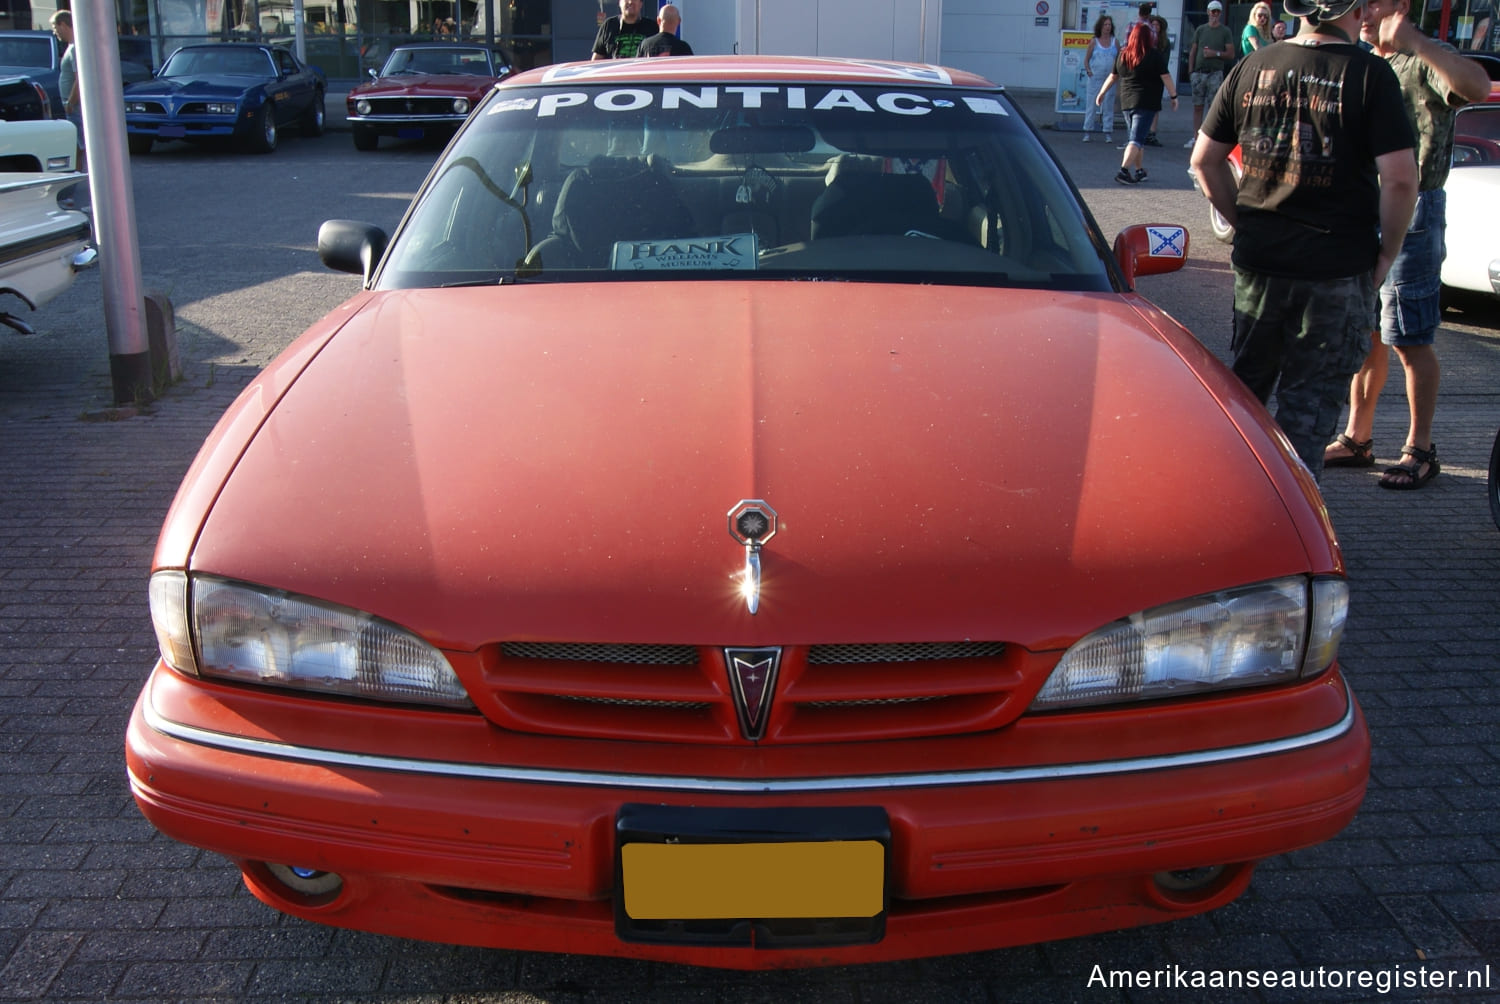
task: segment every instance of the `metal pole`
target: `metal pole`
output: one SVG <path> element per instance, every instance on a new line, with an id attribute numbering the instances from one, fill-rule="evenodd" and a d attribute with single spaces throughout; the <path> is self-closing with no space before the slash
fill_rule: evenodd
<path id="1" fill-rule="evenodd" d="M 306 62 L 305 6 L 304 0 L 294 0 L 293 4 L 294 24 L 294 50 L 299 62 Z"/>
<path id="2" fill-rule="evenodd" d="M 75 0 L 73 8 L 78 74 L 95 235 L 99 249 L 104 312 L 115 402 L 122 405 L 152 398 L 152 370 L 144 306 L 129 157 L 127 150 L 114 0 Z"/>

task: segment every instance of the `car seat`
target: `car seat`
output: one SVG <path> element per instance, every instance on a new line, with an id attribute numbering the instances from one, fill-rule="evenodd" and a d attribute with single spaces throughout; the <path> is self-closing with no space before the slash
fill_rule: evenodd
<path id="1" fill-rule="evenodd" d="M 546 268 L 609 268 L 614 243 L 621 241 L 691 237 L 699 233 L 670 176 L 670 164 L 659 157 L 597 157 L 586 167 L 575 169 L 565 179 L 554 207 L 550 233 L 526 256 L 526 264 Z"/>
<path id="2" fill-rule="evenodd" d="M 931 182 L 921 174 L 883 173 L 884 161 L 879 159 L 841 155 L 830 166 L 825 189 L 815 200 L 811 209 L 810 239 L 814 240 L 850 236 L 875 235 L 901 235 L 913 232 L 934 236 L 944 236 L 943 231 L 949 229 L 942 219 Z"/>

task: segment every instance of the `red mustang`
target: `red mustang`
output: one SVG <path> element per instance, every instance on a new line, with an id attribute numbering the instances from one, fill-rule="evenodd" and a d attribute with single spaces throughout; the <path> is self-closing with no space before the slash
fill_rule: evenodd
<path id="1" fill-rule="evenodd" d="M 347 97 L 347 120 L 351 127 L 355 148 L 366 152 L 377 148 L 380 135 L 411 139 L 451 135 L 500 79 L 511 73 L 511 67 L 502 54 L 480 45 L 440 43 L 416 43 L 395 48 L 378 74 L 371 70 L 372 81 L 354 88 Z"/>
<path id="2" fill-rule="evenodd" d="M 323 261 L 364 276 L 364 289 L 297 340 L 231 407 L 202 449 L 168 514 L 151 573 L 150 606 L 163 653 L 136 705 L 126 743 L 131 786 L 144 814 L 167 835 L 236 859 L 256 897 L 299 918 L 413 938 L 754 969 L 858 963 L 986 949 L 1178 918 L 1225 904 L 1245 890 L 1258 860 L 1329 839 L 1352 819 L 1366 787 L 1369 735 L 1336 659 L 1349 601 L 1343 561 L 1315 486 L 1260 403 L 1185 330 L 1133 290 L 1137 276 L 1181 268 L 1189 248 L 1180 225 L 1129 226 L 1109 248 L 1063 171 L 1003 89 L 969 73 L 905 64 L 761 57 L 688 57 L 556 65 L 504 80 L 452 142 L 394 237 L 348 220 L 323 225 Z"/>

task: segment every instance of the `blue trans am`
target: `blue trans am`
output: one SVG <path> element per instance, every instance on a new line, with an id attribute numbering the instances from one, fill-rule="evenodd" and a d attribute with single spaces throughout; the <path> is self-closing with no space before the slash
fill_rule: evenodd
<path id="1" fill-rule="evenodd" d="M 153 79 L 124 88 L 128 145 L 133 154 L 145 154 L 157 141 L 233 140 L 255 152 L 269 153 L 277 146 L 280 128 L 298 122 L 304 135 L 317 137 L 324 132 L 326 77 L 321 69 L 303 63 L 290 51 L 282 47 L 245 43 L 214 43 L 186 46 L 174 52 Z"/>

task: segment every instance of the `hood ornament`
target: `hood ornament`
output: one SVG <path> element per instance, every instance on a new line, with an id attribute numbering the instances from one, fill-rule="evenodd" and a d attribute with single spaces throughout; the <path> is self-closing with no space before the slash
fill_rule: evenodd
<path id="1" fill-rule="evenodd" d="M 777 513 L 764 500 L 750 499 L 738 502 L 728 513 L 728 527 L 731 536 L 745 547 L 745 566 L 741 575 L 740 593 L 745 598 L 750 615 L 755 615 L 758 611 L 761 583 L 760 549 L 777 531 Z"/>

